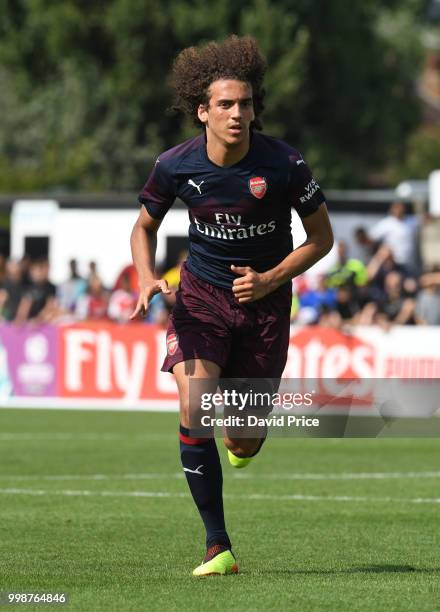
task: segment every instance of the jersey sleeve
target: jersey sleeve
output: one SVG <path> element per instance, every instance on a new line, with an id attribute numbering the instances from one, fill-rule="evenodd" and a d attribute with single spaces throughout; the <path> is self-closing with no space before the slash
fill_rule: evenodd
<path id="1" fill-rule="evenodd" d="M 161 219 L 165 216 L 175 199 L 176 195 L 175 182 L 171 173 L 165 164 L 158 159 L 147 181 L 138 197 L 138 201 L 146 208 L 148 213 L 155 219 Z"/>
<path id="2" fill-rule="evenodd" d="M 290 167 L 289 186 L 289 190 L 290 204 L 294 207 L 301 218 L 307 217 L 317 211 L 320 205 L 325 202 L 325 196 L 306 163 L 299 154 L 298 156 L 289 156 Z"/>

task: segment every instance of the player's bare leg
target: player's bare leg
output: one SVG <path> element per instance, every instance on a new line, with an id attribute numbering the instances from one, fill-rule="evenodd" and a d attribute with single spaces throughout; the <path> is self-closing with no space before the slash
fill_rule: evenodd
<path id="1" fill-rule="evenodd" d="M 197 392 L 198 385 L 195 381 L 191 384 L 192 378 L 203 381 L 203 392 L 215 393 L 220 375 L 220 367 L 209 360 L 195 359 L 176 364 L 173 369 L 178 388 L 180 401 L 180 446 L 182 465 L 189 487 L 206 529 L 206 554 L 202 564 L 194 570 L 193 575 L 202 576 L 216 574 L 221 575 L 234 573 L 238 571 L 234 556 L 231 551 L 231 543 L 225 527 L 222 491 L 222 470 L 217 448 L 214 438 L 198 437 L 191 436 L 191 428 L 194 422 L 193 418 L 201 409 L 201 393 Z"/>
<path id="2" fill-rule="evenodd" d="M 178 387 L 180 411 L 180 422 L 185 428 L 190 428 L 190 415 L 195 416 L 200 409 L 201 401 L 200 397 L 196 398 L 194 392 L 191 395 L 192 404 L 190 404 L 190 380 L 206 380 L 207 384 L 210 388 L 212 393 L 215 393 L 220 375 L 220 367 L 216 364 L 208 360 L 202 359 L 193 359 L 177 363 L 173 368 L 173 373 Z M 206 391 L 210 390 L 206 387 Z"/>
<path id="3" fill-rule="evenodd" d="M 228 450 L 238 457 L 243 458 L 247 458 L 252 456 L 258 451 L 261 446 L 261 438 L 239 438 L 229 437 L 226 435 L 223 439 L 225 445 Z"/>
<path id="4" fill-rule="evenodd" d="M 267 436 L 267 426 L 258 424 L 254 425 L 245 425 L 238 427 L 234 426 L 225 428 L 223 439 L 225 445 L 228 450 L 228 459 L 232 466 L 236 468 L 242 468 L 247 466 L 251 460 L 260 450 Z M 265 417 L 271 410 L 272 406 L 268 404 L 259 406 L 259 410 L 253 411 L 251 405 L 241 416 L 246 418 L 253 414 L 258 417 Z M 232 415 L 236 414 L 229 409 L 228 414 Z M 263 388 L 259 389 L 262 393 L 267 390 Z"/>
<path id="5" fill-rule="evenodd" d="M 228 450 L 228 457 L 230 464 L 234 467 L 239 469 L 247 466 L 255 455 L 259 452 L 266 438 L 265 434 L 258 438 L 236 438 L 225 435 L 223 439 L 225 445 Z"/>

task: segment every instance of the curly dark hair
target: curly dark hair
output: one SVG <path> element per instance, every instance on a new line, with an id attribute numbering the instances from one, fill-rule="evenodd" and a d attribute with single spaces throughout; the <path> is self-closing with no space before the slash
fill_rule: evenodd
<path id="1" fill-rule="evenodd" d="M 264 94 L 263 81 L 267 66 L 266 61 L 259 48 L 255 39 L 249 36 L 241 37 L 232 35 L 220 43 L 212 41 L 201 47 L 190 47 L 183 50 L 174 61 L 172 73 L 172 84 L 175 94 L 173 109 L 191 116 L 198 127 L 203 125 L 198 118 L 197 113 L 200 104 L 209 105 L 209 86 L 218 79 L 234 79 L 249 83 L 252 87 L 255 119 L 250 126 L 260 130 L 262 126 L 259 116 L 264 108 Z"/>

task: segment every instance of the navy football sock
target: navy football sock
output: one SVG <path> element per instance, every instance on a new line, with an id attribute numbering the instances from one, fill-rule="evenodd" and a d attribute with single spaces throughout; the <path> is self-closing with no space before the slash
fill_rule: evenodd
<path id="1" fill-rule="evenodd" d="M 223 478 L 221 465 L 215 439 L 197 438 L 189 437 L 189 430 L 180 425 L 180 448 L 182 465 L 194 500 L 205 526 L 206 532 L 206 544 L 207 548 L 217 544 L 230 548 L 231 544 L 225 527 L 222 491 Z"/>

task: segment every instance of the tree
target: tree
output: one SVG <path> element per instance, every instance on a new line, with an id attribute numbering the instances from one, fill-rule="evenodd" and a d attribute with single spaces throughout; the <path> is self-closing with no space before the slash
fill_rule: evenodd
<path id="1" fill-rule="evenodd" d="M 0 5 L 0 105 L 3 110 L 0 122 L 0 190 L 53 189 L 60 186 L 72 189 L 137 191 L 143 182 L 158 152 L 195 133 L 189 122 L 166 111 L 172 102 L 167 80 L 173 58 L 183 47 L 234 33 L 255 35 L 269 60 L 267 107 L 263 118 L 267 131 L 286 139 L 304 153 L 317 175 L 330 187 L 366 185 L 369 173 L 401 155 L 403 143 L 418 124 L 418 107 L 413 88 L 415 36 L 407 28 L 404 46 L 399 35 L 385 27 L 393 10 L 413 17 L 422 0 L 406 0 L 402 3 L 359 0 L 352 2 L 348 12 L 346 0 L 313 3 L 308 0 L 244 0 L 238 4 L 227 0 L 161 0 L 62 0 L 7 0 Z"/>

